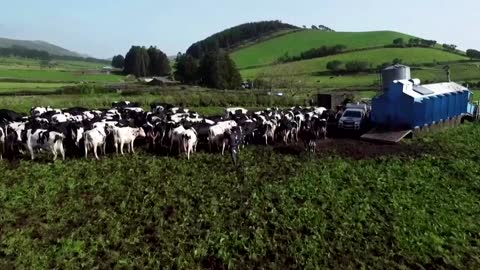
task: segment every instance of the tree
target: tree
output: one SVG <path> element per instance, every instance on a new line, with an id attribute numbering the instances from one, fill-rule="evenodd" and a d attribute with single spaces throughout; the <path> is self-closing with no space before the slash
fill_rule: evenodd
<path id="1" fill-rule="evenodd" d="M 199 80 L 199 76 L 198 72 L 199 66 L 198 60 L 192 56 L 188 54 L 184 54 L 178 53 L 174 67 L 175 69 L 174 75 L 176 80 L 186 84 L 196 84 Z"/>
<path id="2" fill-rule="evenodd" d="M 394 40 L 393 39 L 393 44 L 397 46 L 402 47 L 404 46 L 405 42 L 403 38 L 398 38 Z"/>
<path id="3" fill-rule="evenodd" d="M 311 28 L 312 29 L 314 30 L 318 30 L 318 27 L 316 25 L 312 25 Z"/>
<path id="4" fill-rule="evenodd" d="M 443 44 L 442 46 L 445 50 L 455 52 L 457 47 L 457 45 L 451 44 Z"/>
<path id="5" fill-rule="evenodd" d="M 466 54 L 469 58 L 474 59 L 480 59 L 480 51 L 472 49 L 468 49 L 466 52 Z"/>
<path id="6" fill-rule="evenodd" d="M 124 68 L 125 58 L 121 55 L 118 55 L 114 56 L 111 63 L 112 67 L 122 69 Z"/>
<path id="7" fill-rule="evenodd" d="M 402 64 L 403 60 L 399 58 L 395 58 L 394 60 L 393 58 L 392 64 L 395 64 L 393 65 L 398 64 Z"/>
<path id="8" fill-rule="evenodd" d="M 367 71 L 369 67 L 369 63 L 368 62 L 360 61 L 351 61 L 346 63 L 346 70 L 349 72 L 355 73 L 365 71 Z"/>
<path id="9" fill-rule="evenodd" d="M 138 77 L 145 77 L 149 75 L 150 61 L 149 55 L 147 49 L 144 47 L 136 46 L 132 46 L 128 53 L 126 54 L 124 64 L 124 73 L 128 74 L 132 74 Z"/>
<path id="10" fill-rule="evenodd" d="M 150 61 L 149 70 L 149 74 L 152 76 L 166 76 L 170 74 L 171 70 L 170 63 L 168 58 L 167 55 L 160 50 L 155 47 L 151 47 L 147 50 L 149 57 Z"/>
<path id="11" fill-rule="evenodd" d="M 204 55 L 200 62 L 199 68 L 199 72 L 200 84 L 207 87 L 221 89 L 236 89 L 240 87 L 242 83 L 242 79 L 240 74 L 236 68 L 235 64 L 230 58 L 228 54 L 222 51 L 212 51 Z"/>
<path id="12" fill-rule="evenodd" d="M 344 63 L 338 60 L 334 60 L 327 63 L 326 68 L 332 72 L 335 73 L 340 73 L 338 72 L 342 71 Z"/>

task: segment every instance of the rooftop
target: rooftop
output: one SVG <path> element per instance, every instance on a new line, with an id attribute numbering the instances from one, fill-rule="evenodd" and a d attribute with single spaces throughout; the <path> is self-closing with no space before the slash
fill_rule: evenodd
<path id="1" fill-rule="evenodd" d="M 415 84 L 411 81 L 407 80 L 400 80 L 393 83 L 401 83 L 405 86 L 403 92 L 411 97 L 420 99 L 423 98 L 440 95 L 458 92 L 468 91 L 469 89 L 457 83 L 453 82 L 447 82 L 441 83 L 420 85 Z"/>

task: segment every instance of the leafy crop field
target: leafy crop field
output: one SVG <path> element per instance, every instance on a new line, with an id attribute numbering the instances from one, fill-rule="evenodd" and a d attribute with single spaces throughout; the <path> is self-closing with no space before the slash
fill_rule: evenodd
<path id="1" fill-rule="evenodd" d="M 22 161 L 16 162 L 0 162 L 0 268 L 55 269 L 99 268 L 146 269 L 172 268 L 179 269 L 288 269 L 330 268 L 335 269 L 406 269 L 410 268 L 441 269 L 478 269 L 480 265 L 480 220 L 479 203 L 480 177 L 479 124 L 469 124 L 458 128 L 440 132 L 396 146 L 381 146 L 347 140 L 328 141 L 320 145 L 318 156 L 310 156 L 286 149 L 265 147 L 248 148 L 241 152 L 242 166 L 236 171 L 227 158 L 216 154 L 197 153 L 189 162 L 185 158 L 157 156 L 143 152 L 127 157 L 110 156 L 99 161 L 71 160 L 53 163 Z"/>
<path id="2" fill-rule="evenodd" d="M 272 64 L 280 57 L 287 53 L 291 56 L 296 56 L 303 52 L 313 48 L 318 48 L 322 46 L 326 46 L 343 45 L 347 46 L 347 50 L 377 47 L 392 44 L 392 41 L 397 38 L 404 38 L 407 42 L 412 36 L 396 32 L 388 31 L 364 32 L 324 32 L 316 30 L 306 30 L 285 35 L 262 42 L 236 51 L 231 54 L 232 58 L 239 68 L 251 67 Z"/>

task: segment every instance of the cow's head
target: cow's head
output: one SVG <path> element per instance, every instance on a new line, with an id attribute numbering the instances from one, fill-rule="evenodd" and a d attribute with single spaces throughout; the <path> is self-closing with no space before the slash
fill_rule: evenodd
<path id="1" fill-rule="evenodd" d="M 142 137 L 142 138 L 146 137 L 146 134 L 143 128 L 142 129 L 141 127 L 137 129 L 136 134 L 138 137 Z"/>

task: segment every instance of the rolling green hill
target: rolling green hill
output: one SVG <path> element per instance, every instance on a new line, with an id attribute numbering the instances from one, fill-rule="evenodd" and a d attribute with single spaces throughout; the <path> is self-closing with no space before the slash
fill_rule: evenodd
<path id="1" fill-rule="evenodd" d="M 386 62 L 390 62 L 396 58 L 402 59 L 404 63 L 411 65 L 418 64 L 425 64 L 437 62 L 443 62 L 463 60 L 467 60 L 469 58 L 437 49 L 425 48 L 382 48 L 380 49 L 374 49 L 370 50 L 353 52 L 330 56 L 295 62 L 258 68 L 241 70 L 241 73 L 244 78 L 253 78 L 257 75 L 263 73 L 268 73 L 286 76 L 299 75 L 314 75 L 317 73 L 326 71 L 326 64 L 331 61 L 336 60 L 345 62 L 352 61 L 367 61 L 375 67 Z"/>
<path id="2" fill-rule="evenodd" d="M 305 30 L 281 36 L 262 42 L 253 45 L 236 51 L 231 54 L 232 58 L 239 69 L 267 65 L 274 63 L 277 59 L 287 53 L 291 56 L 298 56 L 302 52 L 323 46 L 332 46 L 340 44 L 346 46 L 348 50 L 368 48 L 373 48 L 391 44 L 394 39 L 399 38 L 410 39 L 412 36 L 396 32 L 388 31 L 364 32 L 324 32 L 316 30 Z"/>
<path id="3" fill-rule="evenodd" d="M 0 48 L 8 48 L 14 46 L 19 46 L 25 48 L 34 50 L 45 51 L 52 55 L 62 56 L 66 56 L 85 57 L 85 55 L 80 54 L 49 43 L 44 41 L 19 40 L 3 38 L 0 38 Z"/>

